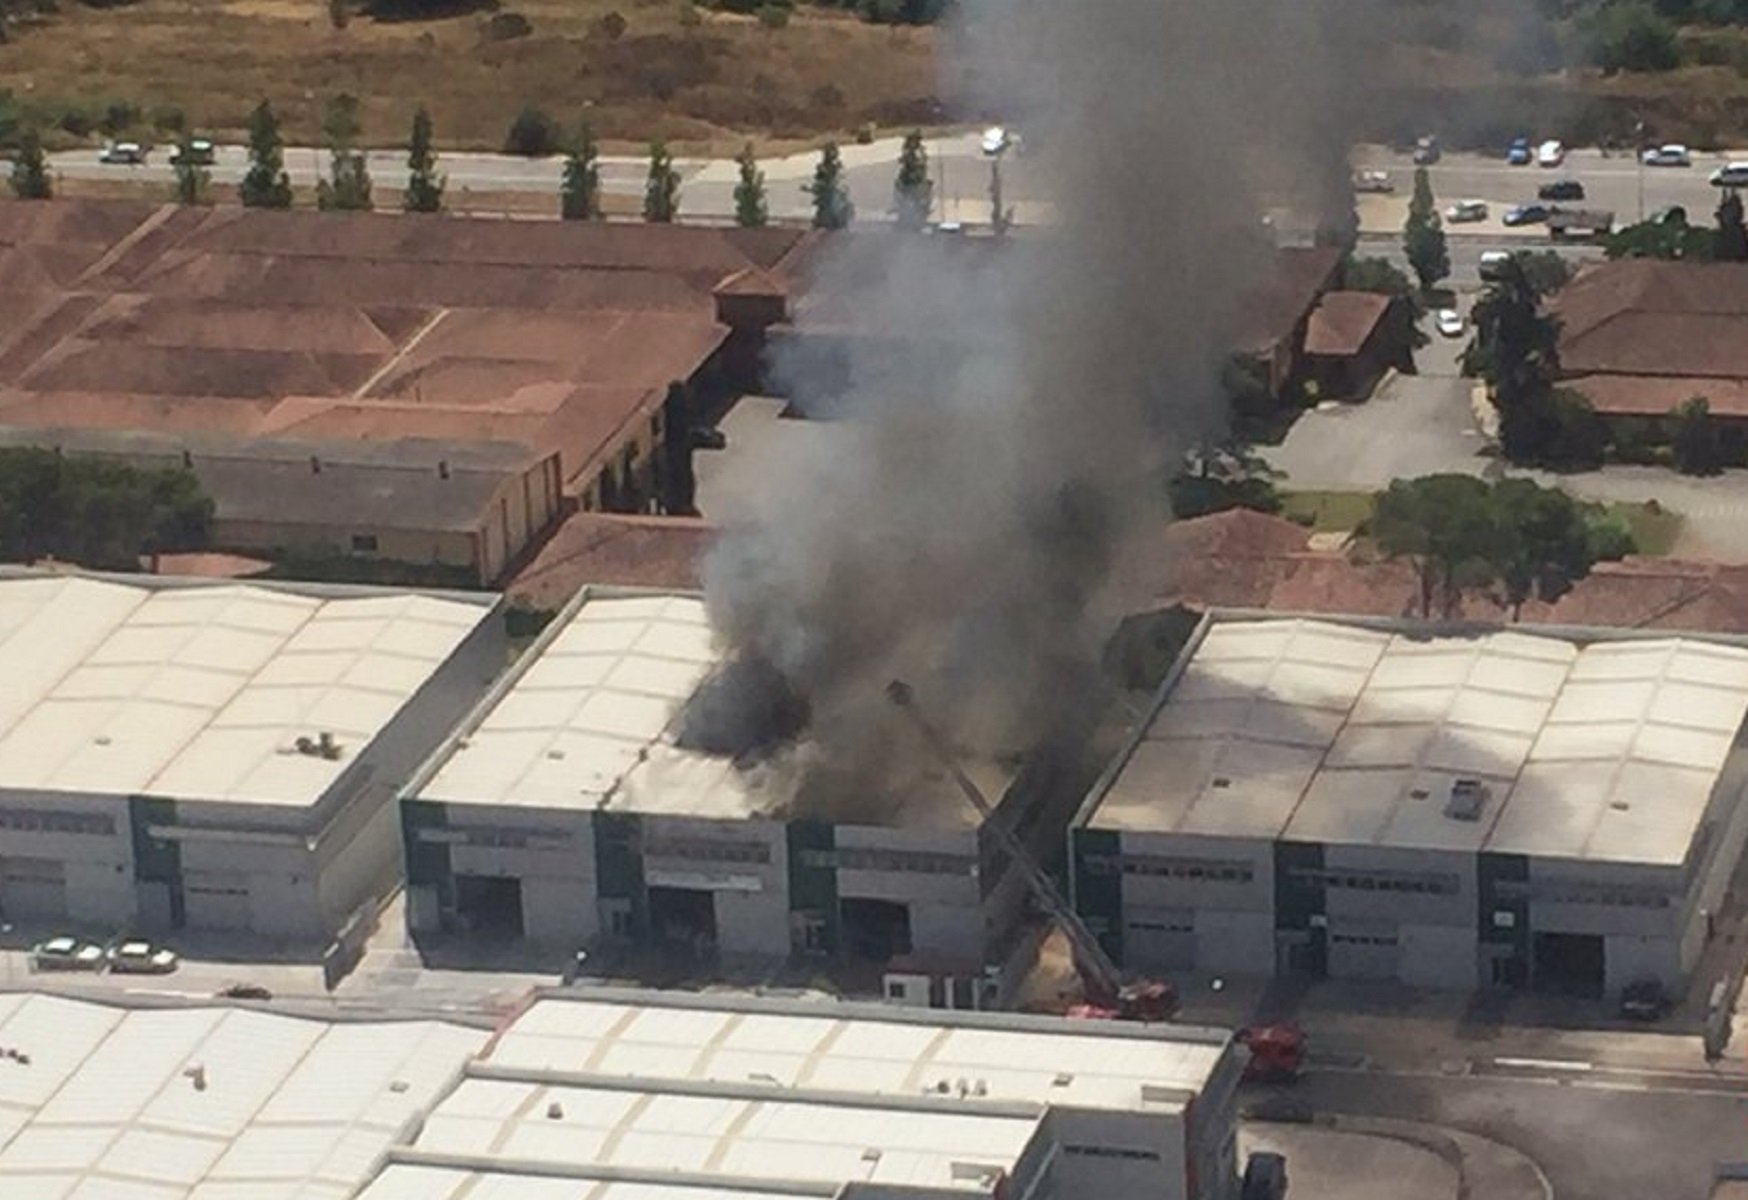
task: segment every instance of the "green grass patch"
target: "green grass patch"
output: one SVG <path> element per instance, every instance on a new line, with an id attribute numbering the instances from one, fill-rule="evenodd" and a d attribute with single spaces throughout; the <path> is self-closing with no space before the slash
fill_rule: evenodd
<path id="1" fill-rule="evenodd" d="M 1641 555 L 1660 556 L 1669 554 L 1679 538 L 1684 520 L 1681 514 L 1658 505 L 1620 502 L 1608 505 L 1608 511 L 1624 520 L 1631 530 L 1637 551 Z"/>
<path id="2" fill-rule="evenodd" d="M 1372 492 L 1308 490 L 1282 493 L 1282 516 L 1308 526 L 1319 532 L 1348 532 L 1358 528 L 1371 518 L 1375 505 L 1375 498 Z"/>

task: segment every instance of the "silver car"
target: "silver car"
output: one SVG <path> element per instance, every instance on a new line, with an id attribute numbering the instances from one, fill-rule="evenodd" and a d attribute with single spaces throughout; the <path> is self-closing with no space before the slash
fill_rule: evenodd
<path id="1" fill-rule="evenodd" d="M 60 935 L 36 944 L 30 952 L 30 963 L 33 970 L 40 971 L 64 970 L 73 971 L 96 971 L 101 969 L 105 961 L 104 948 L 93 942 L 68 935 Z"/>
<path id="2" fill-rule="evenodd" d="M 146 163 L 147 151 L 140 143 L 131 141 L 112 142 L 100 153 L 100 162 L 107 164 L 140 165 Z"/>
<path id="3" fill-rule="evenodd" d="M 121 974 L 167 974 L 176 970 L 179 964 L 179 957 L 173 950 L 142 939 L 125 939 L 112 944 L 105 955 L 110 972 Z"/>

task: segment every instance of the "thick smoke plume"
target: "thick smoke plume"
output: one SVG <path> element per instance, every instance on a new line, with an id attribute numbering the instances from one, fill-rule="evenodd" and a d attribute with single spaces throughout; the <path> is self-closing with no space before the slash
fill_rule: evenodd
<path id="1" fill-rule="evenodd" d="M 1349 207 L 1346 60 L 1368 0 L 966 0 L 943 69 L 1021 131 L 1026 159 L 1011 168 L 1044 179 L 1056 219 L 1000 241 L 972 236 L 869 234 L 850 237 L 820 266 L 800 329 L 851 328 L 847 361 L 828 371 L 803 350 L 775 364 L 802 409 L 832 418 L 829 432 L 759 466 L 760 483 L 741 511 L 719 514 L 727 529 L 706 567 L 709 614 L 743 667 L 727 671 L 690 724 L 701 742 L 732 740 L 709 715 L 748 709 L 808 714 L 806 803 L 863 806 L 886 782 L 915 773 L 883 689 L 895 677 L 912 683 L 927 713 L 959 744 L 987 756 L 1019 750 L 1091 702 L 1102 643 L 1114 619 L 1113 572 L 1138 537 L 1156 538 L 1166 514 L 1165 482 L 1189 448 L 1222 432 L 1221 366 L 1240 335 L 1242 303 L 1272 266 L 1257 187 L 1286 184 L 1307 205 Z"/>

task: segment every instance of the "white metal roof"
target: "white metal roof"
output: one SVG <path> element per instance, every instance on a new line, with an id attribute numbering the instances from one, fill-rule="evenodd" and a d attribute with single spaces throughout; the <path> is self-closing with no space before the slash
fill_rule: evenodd
<path id="1" fill-rule="evenodd" d="M 543 999 L 530 1006 L 497 1038 L 488 1061 L 517 1070 L 575 1072 L 635 1078 L 736 1084 L 773 1083 L 785 1087 L 905 1097 L 982 1084 L 988 1099 L 1114 1108 L 1139 1108 L 1156 1087 L 1198 1094 L 1220 1060 L 1225 1043 L 1205 1036 L 1193 1039 L 1164 1026 L 1149 1027 L 1150 1037 L 1118 1036 L 1101 1027 L 1033 1021 L 1024 1028 L 968 1017 L 953 1023 L 895 1015 L 884 1019 L 862 1006 L 849 1016 L 827 1004 L 794 1003 L 781 1010 L 742 1005 L 711 1006 L 714 996 L 686 1006 L 590 998 L 584 994 Z"/>
<path id="2" fill-rule="evenodd" d="M 75 577 L 0 579 L 0 773 L 0 788 L 58 790 L 300 805 L 312 804 L 487 614 L 487 607 L 409 594 L 325 599 L 248 585 L 157 589 Z M 343 748 L 337 761 L 294 751 L 297 737 L 316 738 L 326 730 Z"/>
<path id="3" fill-rule="evenodd" d="M 369 1178 L 380 1154 L 452 1084 L 462 1065 L 487 1039 L 482 1031 L 431 1022 L 329 1024 L 228 1007 L 130 1010 L 40 994 L 0 993 L 0 1049 L 20 1052 L 29 1062 L 0 1056 L 0 1196 L 22 1200 L 343 1200 Z"/>
<path id="4" fill-rule="evenodd" d="M 1580 645 L 1561 638 L 1508 632 L 1431 637 L 1299 619 L 1216 622 L 1098 804 L 1091 823 L 1107 828 L 1474 851 L 1481 850 L 1664 864 L 1682 862 L 1748 706 L 1748 650 L 1692 639 L 1601 641 Z M 1480 780 L 1486 797 L 1477 821 L 1447 816 L 1445 803 L 1458 779 Z"/>
<path id="5" fill-rule="evenodd" d="M 524 1174 L 466 1170 L 448 1167 L 392 1163 L 359 1195 L 358 1200 L 714 1200 L 718 1197 L 733 1196 L 735 1200 L 795 1200 L 794 1194 L 702 1184 L 695 1186 L 599 1179 L 585 1175 L 555 1178 Z"/>

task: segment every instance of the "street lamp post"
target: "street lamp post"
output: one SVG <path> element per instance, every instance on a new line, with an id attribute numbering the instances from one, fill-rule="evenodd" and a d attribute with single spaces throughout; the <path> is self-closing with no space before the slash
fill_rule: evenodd
<path id="1" fill-rule="evenodd" d="M 1637 161 L 1637 191 L 1638 221 L 1642 223 L 1645 218 L 1645 139 L 1646 125 L 1642 119 L 1635 123 L 1635 146 L 1633 151 Z"/>
<path id="2" fill-rule="evenodd" d="M 982 152 L 991 164 L 990 196 L 991 200 L 991 224 L 993 232 L 998 236 L 1004 235 L 1008 230 L 1009 218 L 1003 199 L 1001 168 L 1003 158 L 1012 144 L 1012 140 L 1006 128 L 998 126 L 986 130 L 981 141 Z"/>

